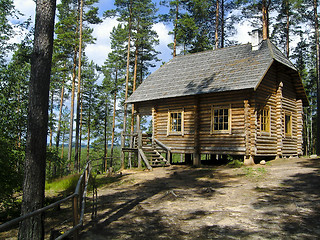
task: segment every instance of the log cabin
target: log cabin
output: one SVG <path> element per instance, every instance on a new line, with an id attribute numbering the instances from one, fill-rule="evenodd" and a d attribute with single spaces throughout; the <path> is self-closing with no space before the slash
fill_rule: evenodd
<path id="1" fill-rule="evenodd" d="M 303 106 L 308 106 L 308 100 L 300 77 L 296 68 L 290 61 L 269 39 L 263 40 L 259 31 L 254 31 L 252 35 L 253 40 L 251 44 L 246 44 L 181 56 L 177 56 L 149 76 L 128 99 L 127 103 L 134 104 L 138 120 L 143 115 L 151 115 L 153 127 L 152 134 L 152 142 L 157 144 L 171 153 L 186 154 L 186 159 L 192 159 L 193 165 L 199 165 L 201 160 L 201 154 L 220 155 L 238 155 L 243 157 L 245 164 L 254 163 L 254 159 L 260 157 L 281 157 L 302 155 L 303 131 Z M 140 145 L 139 157 L 146 158 L 141 143 Z"/>

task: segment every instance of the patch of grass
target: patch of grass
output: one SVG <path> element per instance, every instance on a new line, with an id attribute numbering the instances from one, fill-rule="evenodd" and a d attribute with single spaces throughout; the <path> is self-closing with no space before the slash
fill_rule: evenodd
<path id="1" fill-rule="evenodd" d="M 257 168 L 255 169 L 251 167 L 246 167 L 242 168 L 244 172 L 244 174 L 246 177 L 253 178 L 259 178 L 264 177 L 267 172 L 267 170 L 263 167 Z"/>
<path id="2" fill-rule="evenodd" d="M 259 174 L 263 175 L 268 171 L 263 167 L 259 168 L 256 169 L 256 170 Z"/>
<path id="3" fill-rule="evenodd" d="M 57 179 L 51 182 L 46 182 L 46 183 L 45 187 L 46 191 L 63 192 L 70 193 L 74 191 L 80 176 L 80 174 L 74 174 L 58 179 Z"/>
<path id="4" fill-rule="evenodd" d="M 121 178 L 120 176 L 109 176 L 101 174 L 97 175 L 98 174 L 91 174 L 89 181 L 89 189 L 92 190 L 92 186 L 94 183 L 97 188 L 113 183 L 118 182 L 119 182 Z"/>

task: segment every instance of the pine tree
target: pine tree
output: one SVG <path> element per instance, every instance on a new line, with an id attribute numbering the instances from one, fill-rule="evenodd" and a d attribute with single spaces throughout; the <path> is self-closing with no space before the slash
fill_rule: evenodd
<path id="1" fill-rule="evenodd" d="M 214 1 L 204 0 L 177 0 L 175 1 L 162 1 L 159 3 L 169 8 L 169 13 L 160 15 L 161 21 L 173 23 L 174 27 L 172 34 L 174 34 L 174 45 L 170 44 L 173 48 L 174 54 L 176 51 L 176 46 L 182 46 L 182 53 L 186 54 L 189 52 L 198 52 L 210 49 L 224 47 L 226 43 L 227 45 L 234 44 L 233 40 L 229 42 L 227 38 L 232 36 L 235 32 L 233 24 L 234 21 L 230 13 L 234 8 L 234 4 L 232 0 L 227 2 L 218 0 Z"/>
<path id="2" fill-rule="evenodd" d="M 159 60 L 154 56 L 158 53 L 154 50 L 154 45 L 158 44 L 157 33 L 152 29 L 156 16 L 156 9 L 154 4 L 149 0 L 145 0 L 140 2 L 136 5 L 135 12 L 135 17 L 133 23 L 133 27 L 134 33 L 132 37 L 134 44 L 134 54 L 133 71 L 132 92 L 134 92 L 138 84 L 137 78 L 138 74 L 138 68 L 143 69 L 143 66 L 148 61 L 150 62 L 155 60 L 155 61 Z M 134 116 L 135 112 L 134 105 L 132 105 L 131 124 L 131 133 L 134 134 Z M 142 69 L 141 74 L 144 74 Z M 134 143 L 131 141 L 131 145 Z M 140 77 L 143 79 L 143 76 Z"/>
<path id="3" fill-rule="evenodd" d="M 164 1 L 160 1 L 160 5 L 162 5 L 168 7 L 169 7 L 169 13 L 160 15 L 160 19 L 165 22 L 172 22 L 173 24 L 173 32 L 170 33 L 174 35 L 173 45 L 172 46 L 173 52 L 173 56 L 174 58 L 177 54 L 177 46 L 178 42 L 177 38 L 178 26 L 179 19 L 181 14 L 178 12 L 181 11 L 181 1 L 179 0 L 172 0 L 174 1 L 166 0 L 162 0 Z"/>
<path id="4" fill-rule="evenodd" d="M 87 156 L 86 160 L 88 161 L 90 156 L 90 152 L 91 132 L 91 128 L 92 116 L 94 113 L 94 107 L 95 101 L 97 98 L 97 87 L 96 83 L 98 79 L 97 68 L 96 63 L 95 65 L 93 61 L 89 62 L 87 60 L 83 63 L 82 80 L 83 78 L 82 103 L 82 114 L 81 114 L 83 121 L 83 132 L 87 139 Z M 81 140 L 81 137 L 78 138 Z"/>
<path id="5" fill-rule="evenodd" d="M 316 151 L 317 155 L 320 155 L 320 53 L 319 36 L 319 32 L 318 15 L 317 8 L 318 10 L 318 5 L 317 0 L 313 0 L 314 23 L 315 38 L 316 56 L 316 73 L 317 79 L 316 77 L 317 89 L 317 124 L 316 139 L 317 137 L 316 146 Z"/>
<path id="6" fill-rule="evenodd" d="M 103 73 L 105 77 L 105 81 L 111 81 L 111 88 L 110 94 L 113 95 L 113 104 L 112 111 L 113 109 L 112 122 L 111 144 L 110 155 L 110 167 L 113 167 L 113 162 L 114 146 L 116 134 L 115 130 L 116 126 L 117 104 L 117 100 L 119 93 L 123 86 L 125 73 L 124 68 L 126 63 L 124 60 L 126 49 L 125 45 L 126 41 L 126 30 L 120 23 L 117 27 L 113 28 L 110 36 L 111 40 L 111 46 L 112 52 L 108 54 L 108 58 L 105 63 L 103 67 Z"/>
<path id="7" fill-rule="evenodd" d="M 0 5 L 0 66 L 4 66 L 3 65 L 6 61 L 5 57 L 8 55 L 9 51 L 13 49 L 13 45 L 9 43 L 9 40 L 14 34 L 12 26 L 9 21 L 9 17 L 14 17 L 17 13 L 14 7 L 13 1 L 11 0 L 1 0 Z"/>
<path id="8" fill-rule="evenodd" d="M 275 6 L 279 6 L 277 8 L 278 10 L 274 25 L 273 26 L 273 30 L 271 36 L 272 40 L 276 43 L 279 48 L 281 48 L 288 58 L 290 57 L 290 44 L 291 40 L 294 36 L 299 37 L 298 35 L 300 31 L 300 26 L 298 26 L 302 23 L 303 19 L 301 12 L 304 7 L 304 5 L 299 1 L 285 0 L 275 1 Z"/>
<path id="9" fill-rule="evenodd" d="M 240 0 L 236 1 L 237 6 L 241 9 L 242 16 L 241 17 L 242 20 L 249 20 L 250 22 L 253 27 L 262 29 L 263 35 L 263 39 L 268 39 L 269 37 L 270 21 L 269 14 L 273 9 L 274 5 L 272 1 L 273 0 L 261 0 L 257 1 L 247 0 Z"/>
<path id="10" fill-rule="evenodd" d="M 80 38 L 80 14 L 80 2 L 72 0 L 63 0 L 58 6 L 59 15 L 58 13 L 59 23 L 58 21 L 56 28 L 57 38 L 56 43 L 62 55 L 65 55 L 66 59 L 73 64 L 72 68 L 71 91 L 70 125 L 69 132 L 69 139 L 68 160 L 71 161 L 72 153 L 73 128 L 74 116 L 74 103 L 76 87 L 76 77 L 78 76 L 78 87 L 77 91 L 78 95 L 81 87 L 79 83 L 81 76 L 80 68 L 78 66 L 78 74 L 76 72 L 76 67 L 81 61 L 81 57 L 78 57 Z M 91 1 L 85 1 L 83 7 L 84 8 L 83 15 L 83 19 L 84 23 L 81 29 L 82 33 L 81 42 L 82 53 L 86 45 L 94 42 L 92 35 L 92 29 L 86 23 L 95 24 L 101 22 L 101 19 L 97 16 L 98 12 L 98 8 L 93 5 L 98 2 L 95 0 Z M 81 118 L 77 117 L 76 127 L 77 127 L 76 137 L 79 141 L 80 122 L 77 121 Z M 78 111 L 77 115 L 80 116 L 80 97 L 78 97 L 77 107 Z M 77 168 L 78 160 L 75 160 L 75 166 Z M 75 154 L 75 158 L 77 159 L 77 153 Z"/>
<path id="11" fill-rule="evenodd" d="M 21 210 L 22 215 L 26 214 L 44 206 L 44 200 L 46 156 L 46 143 L 48 120 L 48 102 L 50 79 L 53 44 L 54 21 L 55 11 L 55 0 L 47 1 L 38 0 L 36 6 L 36 16 L 33 54 L 31 60 L 30 88 L 29 97 L 27 142 L 26 147 L 25 174 L 23 188 L 23 200 Z M 21 222 L 19 230 L 19 239 L 44 239 L 43 213 L 41 215 L 32 217 Z"/>

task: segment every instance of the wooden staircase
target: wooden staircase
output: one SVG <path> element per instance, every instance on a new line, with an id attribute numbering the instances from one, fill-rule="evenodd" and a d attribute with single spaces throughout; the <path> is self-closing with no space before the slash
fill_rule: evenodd
<path id="1" fill-rule="evenodd" d="M 151 167 L 168 166 L 170 165 L 170 163 L 166 158 L 161 155 L 161 153 L 164 153 L 163 149 L 161 148 L 156 144 L 152 144 L 152 138 L 151 136 L 147 134 L 143 134 L 142 137 L 142 150 L 144 153 Z"/>
<path id="2" fill-rule="evenodd" d="M 157 149 L 149 148 L 143 148 L 144 153 L 148 160 L 151 167 L 164 166 L 169 166 L 170 164 L 168 160 L 164 158 L 161 154 Z"/>
<path id="3" fill-rule="evenodd" d="M 166 159 L 171 159 L 171 149 L 156 139 L 153 139 L 151 134 L 143 134 L 140 132 L 131 134 L 123 133 L 121 135 L 121 146 L 122 152 L 121 157 L 124 162 L 124 152 L 133 152 L 137 153 L 138 157 L 138 165 L 143 161 L 147 168 L 150 170 L 154 167 L 165 166 L 169 166 L 171 161 Z M 127 138 L 130 141 L 126 141 Z M 166 157 L 162 156 L 165 155 Z"/>

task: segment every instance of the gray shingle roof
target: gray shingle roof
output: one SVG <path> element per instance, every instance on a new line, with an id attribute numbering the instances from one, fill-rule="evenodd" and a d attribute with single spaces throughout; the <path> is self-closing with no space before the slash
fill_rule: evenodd
<path id="1" fill-rule="evenodd" d="M 296 71 L 294 66 L 268 39 L 261 43 L 260 49 L 252 52 L 251 44 L 242 45 L 181 56 L 176 57 L 161 67 L 147 78 L 143 82 L 129 98 L 127 102 L 132 103 L 174 97 L 193 95 L 207 93 L 245 89 L 256 89 L 268 69 L 275 60 L 283 64 Z"/>

